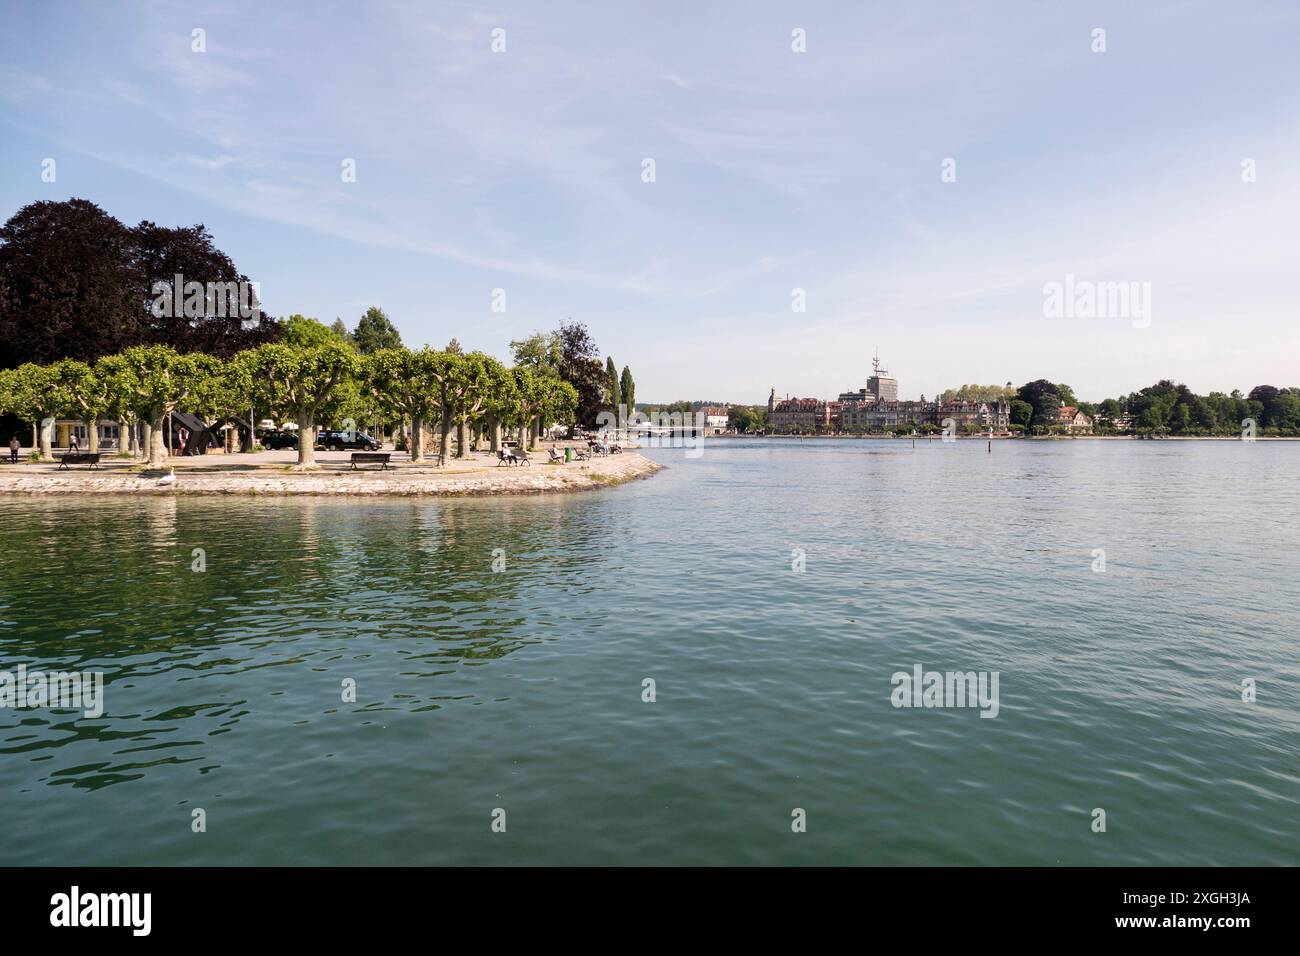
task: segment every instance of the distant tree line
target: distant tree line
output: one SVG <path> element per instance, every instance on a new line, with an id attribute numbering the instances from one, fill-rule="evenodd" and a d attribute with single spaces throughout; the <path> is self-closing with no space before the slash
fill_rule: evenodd
<path id="1" fill-rule="evenodd" d="M 1251 421 L 1257 436 L 1300 436 L 1300 388 L 1259 385 L 1243 396 L 1238 390 L 1197 395 L 1186 386 L 1166 379 L 1133 393 L 1095 403 L 1077 401 L 1069 386 L 1040 379 L 1020 386 L 1011 402 L 1011 422 L 1014 429 L 1034 434 L 1050 434 L 1063 430 L 1058 417 L 1061 405 L 1074 406 L 1092 419 L 1094 434 L 1131 434 L 1145 437 L 1174 436 L 1198 437 L 1239 436 Z"/>

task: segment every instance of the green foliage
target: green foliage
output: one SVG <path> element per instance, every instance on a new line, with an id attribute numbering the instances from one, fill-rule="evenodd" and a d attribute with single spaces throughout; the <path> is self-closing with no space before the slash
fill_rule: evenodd
<path id="1" fill-rule="evenodd" d="M 621 389 L 617 370 L 612 356 L 606 359 L 606 371 L 608 404 L 613 411 L 617 412 L 617 407 L 621 399 Z"/>
<path id="2" fill-rule="evenodd" d="M 364 355 L 369 355 L 385 349 L 402 349 L 402 340 L 399 332 L 383 310 L 371 305 L 359 320 L 356 328 L 352 334 L 352 339 L 358 350 Z"/>
<path id="3" fill-rule="evenodd" d="M 344 328 L 342 334 L 334 328 L 327 326 L 316 319 L 294 314 L 281 322 L 282 340 L 284 344 L 303 348 L 316 348 L 335 343 L 351 344 Z"/>
<path id="4" fill-rule="evenodd" d="M 760 430 L 765 422 L 766 410 L 760 410 L 756 408 L 747 406 L 733 405 L 728 408 L 728 428 L 742 434 Z"/>
<path id="5" fill-rule="evenodd" d="M 627 415 L 630 416 L 635 410 L 635 385 L 629 366 L 624 366 L 621 377 L 620 388 L 620 397 L 621 403 L 625 406 Z"/>
<path id="6" fill-rule="evenodd" d="M 559 375 L 562 354 L 559 333 L 548 333 L 536 332 L 524 339 L 511 341 L 510 346 L 515 366 L 529 366 L 533 369 Z"/>
<path id="7" fill-rule="evenodd" d="M 1021 386 L 1017 391 L 1017 399 L 1022 403 L 1029 405 L 1032 410 L 1028 423 L 1022 420 L 1024 410 L 1017 408 L 1015 401 L 1012 402 L 1012 422 L 1038 427 L 1047 428 L 1059 425 L 1060 419 L 1059 409 L 1063 405 L 1075 405 L 1073 391 L 1066 385 L 1053 383 L 1043 378 Z"/>
<path id="8" fill-rule="evenodd" d="M 975 403 L 984 403 L 1008 400 L 1016 396 L 1017 392 L 1009 383 L 1005 386 L 993 385 L 963 385 L 956 389 L 946 389 L 939 397 L 939 401 L 967 401 Z"/>
<path id="9" fill-rule="evenodd" d="M 326 330 L 330 337 L 320 346 L 305 347 L 287 343 L 274 343 L 258 347 L 237 357 L 257 390 L 258 405 L 277 408 L 305 424 L 331 418 L 351 395 L 347 388 L 359 370 L 359 359 L 355 351 Z"/>
<path id="10" fill-rule="evenodd" d="M 247 282 L 202 225 L 168 228 L 145 221 L 131 228 L 88 200 L 38 201 L 22 207 L 0 227 L 0 353 L 0 367 L 14 367 L 26 361 L 48 364 L 65 357 L 90 362 L 134 345 L 165 344 L 181 352 L 204 352 L 225 357 L 275 336 L 277 327 L 271 322 L 244 322 L 225 294 L 193 298 L 199 314 L 161 315 L 146 307 L 160 300 L 170 303 L 176 274 L 198 284 Z"/>

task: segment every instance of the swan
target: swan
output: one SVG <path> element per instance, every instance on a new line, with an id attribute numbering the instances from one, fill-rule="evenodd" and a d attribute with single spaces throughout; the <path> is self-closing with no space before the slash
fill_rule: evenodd
<path id="1" fill-rule="evenodd" d="M 174 467 L 168 469 L 168 474 L 160 478 L 158 482 L 158 486 L 170 486 L 175 484 L 176 480 L 174 469 Z"/>

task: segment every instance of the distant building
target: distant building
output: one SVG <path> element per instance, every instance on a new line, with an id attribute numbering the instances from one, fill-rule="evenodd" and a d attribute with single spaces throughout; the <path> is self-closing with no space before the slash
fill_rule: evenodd
<path id="1" fill-rule="evenodd" d="M 1067 406 L 1063 404 L 1059 410 L 1059 421 L 1069 434 L 1091 434 L 1093 423 L 1091 418 L 1074 406 Z"/>
<path id="2" fill-rule="evenodd" d="M 894 402 L 898 400 L 898 384 L 897 379 L 889 376 L 888 372 L 880 368 L 878 353 L 873 359 L 873 374 L 868 380 L 867 391 L 878 401 Z"/>
<path id="3" fill-rule="evenodd" d="M 920 401 L 898 399 L 898 380 L 882 369 L 878 355 L 873 360 L 873 373 L 866 388 L 841 393 L 834 402 L 823 402 L 813 399 L 776 400 L 774 388 L 769 399 L 769 424 L 774 428 L 788 427 L 811 428 L 817 425 L 829 425 L 840 431 L 878 433 L 930 424 L 940 428 L 950 419 L 958 432 L 989 431 L 998 434 L 1008 433 L 1010 421 L 1010 400 L 1005 398 L 987 402 L 960 400 L 926 402 L 923 395 Z"/>
<path id="4" fill-rule="evenodd" d="M 946 420 L 951 419 L 959 430 L 993 431 L 998 434 L 1008 430 L 1010 415 L 1010 404 L 1008 400 L 1003 399 L 992 402 L 973 402 L 965 400 L 936 401 L 935 420 L 940 426 Z"/>
<path id="5" fill-rule="evenodd" d="M 705 418 L 705 424 L 706 434 L 718 435 L 727 431 L 729 426 L 729 408 L 725 406 L 704 406 L 698 410 L 697 414 L 703 414 Z"/>
<path id="6" fill-rule="evenodd" d="M 830 422 L 830 403 L 814 398 L 789 398 L 777 400 L 773 386 L 769 398 L 767 423 L 770 428 L 779 428 L 788 427 L 814 431 L 819 426 L 828 426 Z"/>

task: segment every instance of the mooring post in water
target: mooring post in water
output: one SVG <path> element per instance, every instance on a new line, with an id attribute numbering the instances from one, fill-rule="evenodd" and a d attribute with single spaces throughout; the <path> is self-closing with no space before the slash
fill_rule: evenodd
<path id="1" fill-rule="evenodd" d="M 988 443 L 988 450 L 987 448 L 988 453 L 991 453 L 991 438 Z"/>

